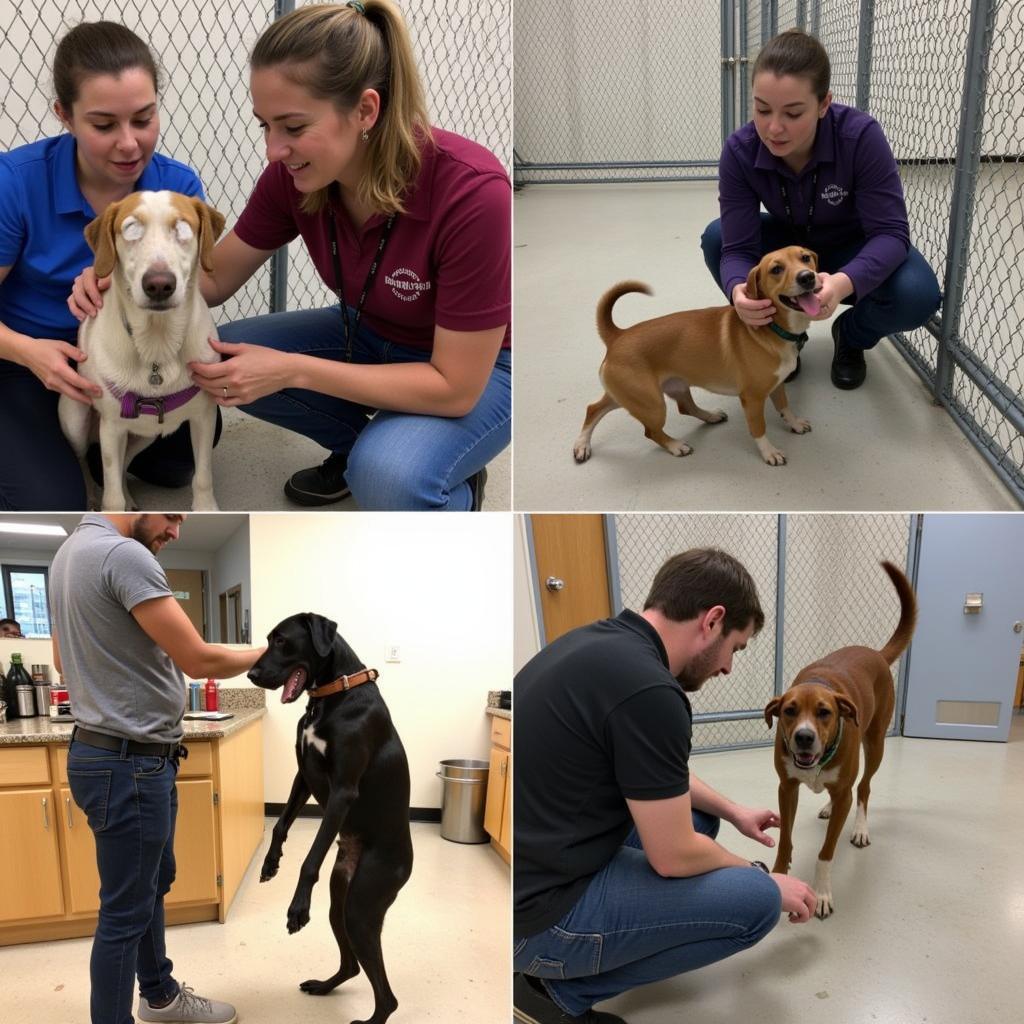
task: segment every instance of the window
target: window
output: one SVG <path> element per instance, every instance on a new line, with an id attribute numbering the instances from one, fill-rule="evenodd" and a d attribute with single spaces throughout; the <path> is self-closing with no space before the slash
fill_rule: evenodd
<path id="1" fill-rule="evenodd" d="M 24 566 L 5 564 L 2 569 L 4 598 L 7 616 L 18 620 L 24 638 L 49 638 L 51 634 L 48 600 L 48 566 Z"/>

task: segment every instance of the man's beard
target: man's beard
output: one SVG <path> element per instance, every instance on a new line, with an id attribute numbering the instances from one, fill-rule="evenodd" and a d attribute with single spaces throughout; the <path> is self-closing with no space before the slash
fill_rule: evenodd
<path id="1" fill-rule="evenodd" d="M 715 673 L 713 667 L 718 661 L 724 637 L 720 637 L 716 642 L 704 651 L 692 658 L 680 671 L 675 677 L 685 692 L 698 692 L 706 681 Z"/>
<path id="2" fill-rule="evenodd" d="M 133 522 L 131 532 L 132 538 L 143 545 L 155 556 L 166 541 L 161 540 L 158 544 L 157 539 L 162 537 L 163 531 L 154 531 L 148 521 L 149 517 L 144 515 Z"/>

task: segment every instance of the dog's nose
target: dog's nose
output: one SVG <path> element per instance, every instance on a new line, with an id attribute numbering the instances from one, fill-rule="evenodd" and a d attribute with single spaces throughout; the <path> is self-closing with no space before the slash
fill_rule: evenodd
<path id="1" fill-rule="evenodd" d="M 794 733 L 794 743 L 798 748 L 803 749 L 809 748 L 813 745 L 815 738 L 815 734 L 813 730 L 807 729 L 801 729 Z"/>
<path id="2" fill-rule="evenodd" d="M 797 282 L 802 288 L 809 289 L 813 288 L 816 282 L 816 277 L 813 271 L 807 270 L 803 270 L 798 273 L 796 279 Z"/>
<path id="3" fill-rule="evenodd" d="M 142 288 L 148 298 L 158 301 L 167 300 L 173 293 L 176 286 L 176 277 L 172 272 L 165 270 L 151 270 L 143 274 L 142 281 Z"/>

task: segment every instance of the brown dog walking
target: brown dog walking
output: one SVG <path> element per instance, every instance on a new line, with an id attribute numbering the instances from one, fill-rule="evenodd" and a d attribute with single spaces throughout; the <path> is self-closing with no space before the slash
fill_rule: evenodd
<path id="1" fill-rule="evenodd" d="M 831 866 L 838 838 L 852 805 L 852 792 L 859 765 L 859 746 L 863 745 L 865 757 L 864 772 L 857 790 L 857 812 L 851 843 L 861 848 L 870 844 L 866 815 L 871 781 L 882 760 L 885 735 L 894 709 L 895 693 L 890 666 L 908 646 L 916 623 L 916 597 L 905 575 L 889 562 L 881 563 L 898 592 L 902 614 L 895 631 L 881 651 L 861 646 L 844 647 L 803 668 L 785 694 L 770 701 L 764 711 L 769 727 L 776 716 L 779 720 L 775 746 L 775 765 L 779 778 L 779 801 L 781 830 L 774 872 L 788 873 L 792 856 L 792 832 L 801 782 L 817 793 L 827 788 L 831 800 L 818 815 L 829 820 L 825 841 L 819 853 L 813 887 L 817 896 L 816 915 L 823 919 L 834 911 L 831 883 Z"/>

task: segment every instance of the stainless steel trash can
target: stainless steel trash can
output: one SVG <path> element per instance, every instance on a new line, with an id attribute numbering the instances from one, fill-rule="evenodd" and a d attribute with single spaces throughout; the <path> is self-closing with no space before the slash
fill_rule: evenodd
<path id="1" fill-rule="evenodd" d="M 489 837 L 483 827 L 485 803 L 489 766 L 488 761 L 465 759 L 448 759 L 440 761 L 440 770 L 436 774 L 443 782 L 441 825 L 441 837 L 451 841 L 468 844 L 489 842 Z"/>

